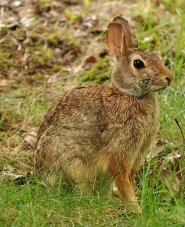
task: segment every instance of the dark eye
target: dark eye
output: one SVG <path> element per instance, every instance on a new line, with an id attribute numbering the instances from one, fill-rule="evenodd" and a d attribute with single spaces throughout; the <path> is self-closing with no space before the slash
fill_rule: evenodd
<path id="1" fill-rule="evenodd" d="M 134 60 L 133 64 L 136 69 L 140 69 L 145 67 L 144 64 L 144 62 L 138 59 L 137 59 L 135 60 Z"/>

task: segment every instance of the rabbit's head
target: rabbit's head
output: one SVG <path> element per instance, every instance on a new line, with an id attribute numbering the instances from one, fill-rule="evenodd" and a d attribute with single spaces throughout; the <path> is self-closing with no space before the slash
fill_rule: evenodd
<path id="1" fill-rule="evenodd" d="M 106 33 L 106 44 L 108 48 L 116 57 L 117 61 L 112 74 L 112 84 L 120 91 L 128 94 L 133 96 L 140 97 L 148 93 L 148 92 L 161 90 L 169 86 L 173 78 L 171 71 L 169 71 L 157 56 L 151 52 L 143 51 L 137 48 L 133 48 L 129 26 L 127 20 L 126 20 L 120 16 L 114 18 L 112 23 L 109 24 Z"/>

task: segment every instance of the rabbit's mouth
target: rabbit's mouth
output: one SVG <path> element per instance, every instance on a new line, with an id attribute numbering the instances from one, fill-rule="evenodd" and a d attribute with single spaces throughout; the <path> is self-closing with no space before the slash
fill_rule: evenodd
<path id="1" fill-rule="evenodd" d="M 165 90 L 168 86 L 165 86 L 161 87 L 154 87 L 152 90 L 156 92 Z"/>

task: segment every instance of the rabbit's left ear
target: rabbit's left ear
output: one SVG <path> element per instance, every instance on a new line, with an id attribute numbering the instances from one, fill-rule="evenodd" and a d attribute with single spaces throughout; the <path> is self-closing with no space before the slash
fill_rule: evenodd
<path id="1" fill-rule="evenodd" d="M 120 55 L 125 55 L 126 51 L 125 35 L 123 30 L 121 24 L 115 23 L 110 23 L 107 28 L 106 35 L 106 44 L 109 50 L 117 57 L 122 56 Z"/>
<path id="2" fill-rule="evenodd" d="M 124 18 L 122 16 L 118 16 L 113 19 L 113 23 L 116 23 L 121 24 L 123 31 L 125 35 L 125 40 L 126 48 L 131 48 L 133 47 L 132 43 L 131 34 L 128 21 Z"/>

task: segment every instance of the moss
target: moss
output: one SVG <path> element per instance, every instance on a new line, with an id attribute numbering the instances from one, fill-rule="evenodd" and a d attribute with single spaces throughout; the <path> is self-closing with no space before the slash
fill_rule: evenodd
<path id="1" fill-rule="evenodd" d="M 62 70 L 64 68 L 60 65 L 53 65 L 52 69 L 54 72 L 58 72 Z"/>
<path id="2" fill-rule="evenodd" d="M 70 9 L 66 9 L 65 12 L 64 12 L 68 19 L 73 22 L 74 21 L 75 21 L 81 18 L 81 15 L 79 14 L 74 14 Z"/>
<path id="3" fill-rule="evenodd" d="M 39 44 L 34 47 L 29 48 L 28 54 L 29 52 L 32 62 L 39 64 L 37 65 L 39 66 L 44 66 L 49 64 L 52 60 L 54 56 L 54 50 L 52 49 Z"/>
<path id="4" fill-rule="evenodd" d="M 57 45 L 59 39 L 60 41 L 61 37 L 61 34 L 60 34 L 57 32 L 51 32 L 51 34 L 50 32 L 46 38 L 46 40 L 49 45 Z"/>
<path id="5" fill-rule="evenodd" d="M 52 2 L 54 0 L 39 0 L 39 3 L 43 4 L 47 4 Z"/>
<path id="6" fill-rule="evenodd" d="M 8 29 L 5 25 L 5 27 L 1 27 L 0 30 L 0 37 L 2 37 L 8 34 Z"/>
<path id="7" fill-rule="evenodd" d="M 82 83 L 91 82 L 99 83 L 101 84 L 106 82 L 109 81 L 111 72 L 112 71 L 112 67 L 111 67 L 109 62 L 110 58 L 111 57 L 107 57 L 103 59 L 99 59 L 96 64 L 95 64 L 90 68 L 87 70 L 83 71 L 80 77 L 79 83 L 82 84 Z"/>
<path id="8" fill-rule="evenodd" d="M 80 41 L 74 37 L 74 36 L 69 34 L 65 34 L 63 38 L 64 41 L 70 45 L 74 47 L 79 47 L 80 45 Z"/>
<path id="9" fill-rule="evenodd" d="M 15 65 L 15 63 L 12 58 L 13 54 L 13 50 L 11 50 L 5 47 L 1 47 L 0 52 L 0 68 L 1 70 L 5 70 L 5 71 L 11 68 L 11 67 Z"/>

